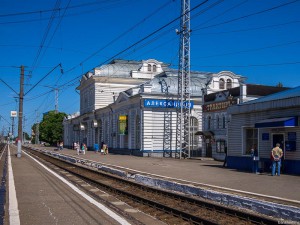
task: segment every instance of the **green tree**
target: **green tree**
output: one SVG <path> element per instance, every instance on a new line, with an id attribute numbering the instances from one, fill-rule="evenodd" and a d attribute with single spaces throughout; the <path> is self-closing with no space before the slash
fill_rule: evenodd
<path id="1" fill-rule="evenodd" d="M 33 124 L 32 128 L 31 126 L 32 132 L 32 136 L 31 143 L 34 144 L 35 144 L 36 130 L 37 124 L 35 124 L 37 123 Z"/>
<path id="2" fill-rule="evenodd" d="M 60 112 L 50 111 L 46 114 L 44 114 L 43 119 L 40 123 L 39 128 L 39 140 L 42 141 L 46 142 L 54 146 L 57 142 L 62 140 L 63 134 L 63 121 L 67 114 Z"/>

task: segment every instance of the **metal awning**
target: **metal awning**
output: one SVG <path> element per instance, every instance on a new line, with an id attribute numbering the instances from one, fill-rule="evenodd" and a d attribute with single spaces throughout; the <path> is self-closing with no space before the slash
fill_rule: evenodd
<path id="1" fill-rule="evenodd" d="M 213 136 L 214 136 L 214 133 L 211 131 L 198 131 L 194 134 L 196 135 L 200 135 L 208 137 Z"/>
<path id="2" fill-rule="evenodd" d="M 260 122 L 255 123 L 255 128 L 266 128 L 271 127 L 269 128 L 276 127 L 293 127 L 298 126 L 298 118 L 296 117 L 283 117 L 279 118 L 274 118 L 258 121 Z"/>

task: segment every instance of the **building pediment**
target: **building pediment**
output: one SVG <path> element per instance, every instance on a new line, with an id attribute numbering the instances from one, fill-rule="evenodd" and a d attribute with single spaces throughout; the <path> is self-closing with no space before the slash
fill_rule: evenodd
<path id="1" fill-rule="evenodd" d="M 129 98 L 129 97 L 125 92 L 121 92 L 115 102 L 115 104 L 117 104 L 128 100 Z"/>

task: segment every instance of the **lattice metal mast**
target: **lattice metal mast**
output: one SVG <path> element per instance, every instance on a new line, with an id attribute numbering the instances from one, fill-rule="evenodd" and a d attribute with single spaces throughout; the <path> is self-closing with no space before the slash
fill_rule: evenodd
<path id="1" fill-rule="evenodd" d="M 171 140 L 172 134 L 171 130 L 172 122 L 172 114 L 170 110 L 168 108 L 169 103 L 171 100 L 168 89 L 169 87 L 165 79 L 163 79 L 159 82 L 161 83 L 162 92 L 165 93 L 167 107 L 165 112 L 164 113 L 164 128 L 163 147 L 163 156 L 166 157 L 172 157 L 172 150 L 171 146 L 172 138 Z"/>
<path id="2" fill-rule="evenodd" d="M 190 136 L 189 128 L 190 116 L 190 61 L 190 0 L 181 0 L 181 8 L 182 18 L 181 16 L 180 30 L 177 32 L 180 36 L 179 62 L 178 75 L 178 98 L 177 98 L 179 105 L 177 108 L 177 115 L 176 138 L 176 152 L 175 157 L 180 158 L 189 156 Z"/>

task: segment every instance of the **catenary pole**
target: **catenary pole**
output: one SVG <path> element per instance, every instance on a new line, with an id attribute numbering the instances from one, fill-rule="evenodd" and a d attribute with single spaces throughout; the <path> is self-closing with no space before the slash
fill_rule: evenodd
<path id="1" fill-rule="evenodd" d="M 180 26 L 180 30 L 177 32 L 180 36 L 179 58 L 178 79 L 178 83 L 177 110 L 176 139 L 176 149 L 175 158 L 190 157 L 190 31 L 190 0 L 181 0 L 182 8 L 181 14 L 182 14 Z"/>
<path id="2" fill-rule="evenodd" d="M 24 67 L 25 66 L 21 65 L 20 83 L 19 103 L 19 107 L 18 122 L 18 140 L 17 147 L 18 145 L 17 153 L 17 157 L 20 158 L 21 156 L 21 146 L 23 133 L 22 129 L 23 111 L 23 105 L 24 87 Z"/>

